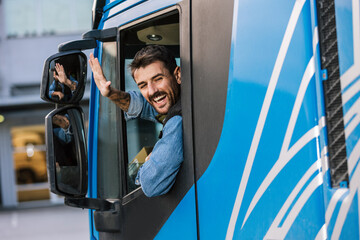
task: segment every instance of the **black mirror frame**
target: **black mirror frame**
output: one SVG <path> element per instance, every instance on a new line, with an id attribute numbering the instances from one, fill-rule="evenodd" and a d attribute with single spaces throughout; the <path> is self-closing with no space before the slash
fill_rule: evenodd
<path id="1" fill-rule="evenodd" d="M 44 65 L 41 85 L 40 90 L 40 96 L 43 100 L 51 103 L 60 104 L 74 104 L 79 103 L 79 102 L 83 97 L 85 89 L 85 86 L 87 78 L 87 59 L 86 55 L 82 52 L 78 50 L 73 50 L 75 51 L 70 51 L 62 52 L 55 54 L 46 59 L 44 63 Z M 50 62 L 55 59 L 61 57 L 67 56 L 74 54 L 78 54 L 82 56 L 85 60 L 84 67 L 82 65 L 80 71 L 81 72 L 83 73 L 82 77 L 83 78 L 78 80 L 78 88 L 79 88 L 75 93 L 71 100 L 68 102 L 62 102 L 51 99 L 48 96 L 50 82 L 49 81 L 49 70 Z"/>
<path id="2" fill-rule="evenodd" d="M 46 140 L 46 145 L 47 147 L 46 154 L 48 175 L 50 187 L 51 192 L 62 196 L 69 197 L 81 198 L 85 197 L 87 193 L 88 183 L 87 151 L 84 127 L 84 115 L 82 110 L 79 106 L 73 105 L 57 108 L 50 112 L 45 118 Z M 53 116 L 61 112 L 69 110 L 70 109 L 74 109 L 80 112 L 81 118 L 81 123 L 77 122 L 74 118 L 70 116 L 70 122 L 72 123 L 73 129 L 76 148 L 76 154 L 80 169 L 80 193 L 76 195 L 67 193 L 62 191 L 58 189 L 57 185 L 56 174 L 56 160 L 54 144 L 53 125 L 52 120 Z M 83 135 L 83 137 L 80 136 Z"/>

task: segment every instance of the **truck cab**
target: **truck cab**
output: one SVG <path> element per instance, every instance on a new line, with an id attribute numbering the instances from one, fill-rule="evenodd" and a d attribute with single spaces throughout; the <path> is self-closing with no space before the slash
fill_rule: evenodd
<path id="1" fill-rule="evenodd" d="M 326 1 L 305 0 L 272 2 L 239 0 L 222 2 L 213 0 L 156 0 L 94 1 L 93 8 L 93 29 L 83 34 L 83 38 L 59 45 L 59 52 L 45 60 L 41 94 L 43 99 L 55 104 L 55 108 L 46 118 L 47 161 L 51 191 L 65 197 L 65 204 L 74 207 L 88 208 L 91 239 L 342 239 L 359 238 L 358 186 L 360 174 L 359 159 L 359 72 L 357 47 L 360 43 L 358 18 L 360 14 L 358 1 Z M 134 185 L 134 174 L 158 140 L 162 125 L 142 119 L 126 121 L 123 112 L 107 98 L 102 96 L 92 80 L 91 86 L 88 131 L 85 131 L 83 115 L 79 103 L 84 91 L 88 60 L 83 51 L 94 48 L 94 54 L 99 60 L 105 76 L 113 88 L 129 91 L 139 91 L 128 68 L 137 51 L 150 44 L 163 45 L 174 53 L 177 63 L 181 68 L 181 94 L 184 159 L 174 185 L 168 193 L 155 197 L 146 197 L 140 186 Z M 73 66 L 71 75 L 77 81 L 76 88 L 65 93 L 62 99 L 52 99 L 51 86 L 55 83 L 53 66 L 61 62 Z"/>

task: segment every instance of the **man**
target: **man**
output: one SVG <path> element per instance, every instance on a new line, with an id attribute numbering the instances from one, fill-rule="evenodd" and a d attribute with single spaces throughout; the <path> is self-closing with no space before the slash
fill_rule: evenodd
<path id="1" fill-rule="evenodd" d="M 54 98 L 59 100 L 62 101 L 69 101 L 73 95 L 77 87 L 78 83 L 70 74 L 66 74 L 64 66 L 59 63 L 56 63 L 55 66 L 53 73 L 54 80 L 52 83 L 49 88 L 49 94 L 50 98 Z"/>
<path id="2" fill-rule="evenodd" d="M 115 89 L 110 86 L 111 82 L 106 80 L 98 61 L 91 53 L 89 61 L 90 66 L 93 72 L 94 79 L 97 86 L 103 96 L 107 97 L 124 111 L 127 120 L 140 117 L 141 118 L 154 121 L 161 119 L 164 126 L 162 132 L 161 137 L 155 145 L 151 154 L 147 157 L 146 161 L 141 167 L 138 172 L 135 183 L 142 186 L 143 192 L 149 197 L 161 195 L 167 193 L 173 185 L 183 159 L 182 117 L 181 112 L 180 94 L 181 74 L 180 69 L 176 64 L 175 59 L 168 49 L 162 46 L 153 45 L 149 45 L 138 52 L 135 56 L 133 61 L 130 65 L 132 75 L 140 90 L 140 94 L 136 92 L 125 92 Z"/>

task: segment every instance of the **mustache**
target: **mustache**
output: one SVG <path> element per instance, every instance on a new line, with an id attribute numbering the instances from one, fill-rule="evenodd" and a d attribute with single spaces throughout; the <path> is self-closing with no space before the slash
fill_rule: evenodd
<path id="1" fill-rule="evenodd" d="M 148 100 L 152 101 L 157 97 L 162 96 L 160 95 L 165 95 L 167 94 L 163 91 L 160 91 L 156 92 L 148 98 L 150 99 Z"/>

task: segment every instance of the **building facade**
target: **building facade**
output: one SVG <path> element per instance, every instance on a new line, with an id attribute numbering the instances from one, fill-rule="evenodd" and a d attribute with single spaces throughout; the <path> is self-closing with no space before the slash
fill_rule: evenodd
<path id="1" fill-rule="evenodd" d="M 46 173 L 45 134 L 44 118 L 55 106 L 40 99 L 40 86 L 44 61 L 51 55 L 56 53 L 59 44 L 68 41 L 81 38 L 81 34 L 91 29 L 91 16 L 92 0 L 79 0 L 75 1 L 69 0 L 56 1 L 52 0 L 0 0 L 0 204 L 1 208 L 17 207 L 25 204 L 35 205 L 52 203 L 59 201 L 57 197 L 49 193 Z M 85 96 L 82 102 L 82 108 L 87 116 L 88 95 L 89 87 L 87 86 Z M 88 79 L 92 76 L 88 73 Z"/>

